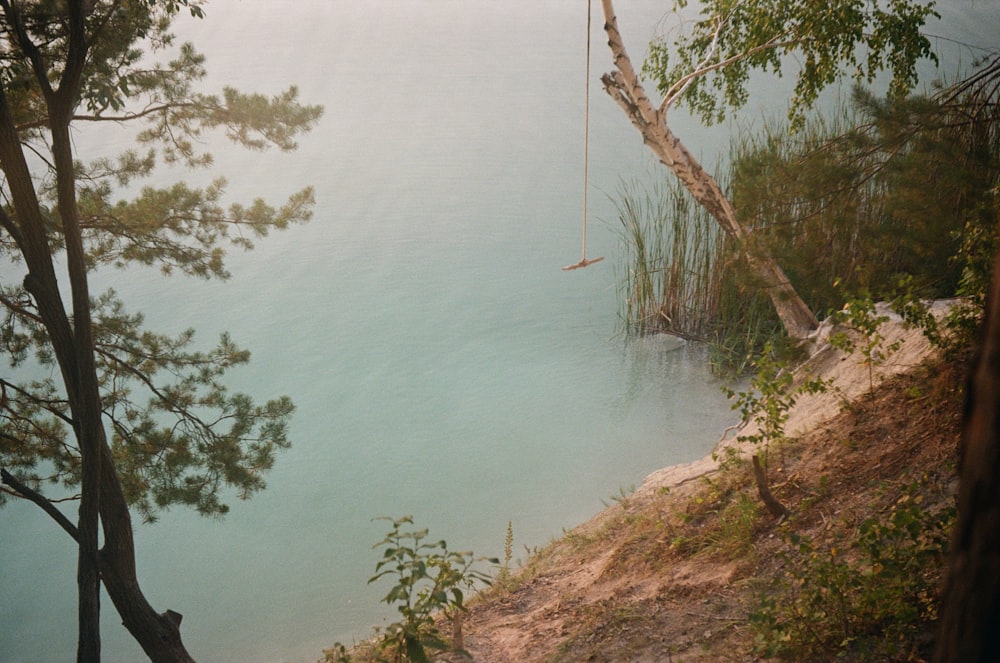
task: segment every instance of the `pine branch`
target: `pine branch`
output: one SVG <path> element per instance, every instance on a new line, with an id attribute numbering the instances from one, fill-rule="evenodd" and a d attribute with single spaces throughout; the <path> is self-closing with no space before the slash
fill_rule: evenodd
<path id="1" fill-rule="evenodd" d="M 21 482 L 4 468 L 0 468 L 0 480 L 15 491 L 16 496 L 32 501 L 41 508 L 55 520 L 74 540 L 78 540 L 78 531 L 75 525 L 45 497 Z"/>

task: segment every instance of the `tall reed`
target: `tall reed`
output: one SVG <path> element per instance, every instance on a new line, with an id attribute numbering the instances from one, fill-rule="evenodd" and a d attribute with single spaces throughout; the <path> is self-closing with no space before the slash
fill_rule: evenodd
<path id="1" fill-rule="evenodd" d="M 621 183 L 614 199 L 625 256 L 625 272 L 618 277 L 620 314 L 626 336 L 665 333 L 709 343 L 714 367 L 719 371 L 741 370 L 750 355 L 780 328 L 768 301 L 740 279 L 741 261 L 734 256 L 726 237 L 713 218 L 675 181 L 663 179 L 649 185 L 634 181 Z"/>
<path id="2" fill-rule="evenodd" d="M 647 190 L 637 181 L 620 184 L 615 200 L 626 257 L 627 270 L 620 282 L 622 315 L 628 334 L 669 333 L 687 338 L 704 339 L 709 318 L 716 313 L 720 280 L 711 267 L 719 260 L 724 244 L 721 233 L 679 187 L 660 181 Z"/>

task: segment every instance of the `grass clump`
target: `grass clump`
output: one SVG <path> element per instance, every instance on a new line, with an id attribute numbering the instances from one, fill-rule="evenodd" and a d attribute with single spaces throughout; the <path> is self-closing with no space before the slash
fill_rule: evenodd
<path id="1" fill-rule="evenodd" d="M 714 220 L 690 198 L 690 194 L 674 180 L 662 180 L 647 188 L 637 182 L 621 185 L 615 200 L 627 267 L 619 279 L 620 318 L 628 336 L 664 333 L 709 344 L 711 365 L 720 372 L 743 372 L 747 359 L 761 350 L 765 342 L 780 334 L 781 325 L 764 295 L 741 281 L 742 261 L 733 256 L 726 237 Z"/>

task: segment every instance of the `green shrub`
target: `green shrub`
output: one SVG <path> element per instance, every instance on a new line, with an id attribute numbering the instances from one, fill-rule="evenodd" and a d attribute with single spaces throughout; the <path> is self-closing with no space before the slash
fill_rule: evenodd
<path id="1" fill-rule="evenodd" d="M 785 425 L 789 417 L 789 412 L 801 395 L 827 392 L 830 387 L 830 383 L 818 378 L 804 379 L 796 383 L 795 375 L 789 368 L 789 362 L 777 356 L 771 344 L 766 344 L 763 352 L 752 364 L 755 372 L 747 390 L 738 392 L 728 388 L 722 389 L 733 402 L 732 409 L 739 410 L 743 422 L 757 424 L 757 433 L 737 436 L 737 441 L 751 443 L 766 448 L 769 443 L 778 443 L 786 439 Z"/>
<path id="2" fill-rule="evenodd" d="M 893 504 L 886 518 L 867 517 L 858 527 L 853 541 L 842 538 L 821 546 L 809 537 L 789 532 L 785 534 L 786 549 L 779 555 L 787 573 L 774 579 L 763 592 L 751 618 L 758 654 L 796 661 L 821 660 L 854 655 L 864 660 L 913 660 L 907 657 L 919 646 L 918 637 L 937 616 L 938 575 L 954 516 L 954 508 L 928 509 L 922 503 L 919 483 L 906 488 L 907 495 Z"/>

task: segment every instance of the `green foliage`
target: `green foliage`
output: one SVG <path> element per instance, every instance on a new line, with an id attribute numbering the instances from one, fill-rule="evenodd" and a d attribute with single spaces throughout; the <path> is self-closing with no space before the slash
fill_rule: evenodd
<path id="1" fill-rule="evenodd" d="M 731 409 L 739 410 L 742 421 L 755 424 L 758 432 L 738 436 L 736 440 L 766 447 L 772 443 L 779 443 L 786 439 L 785 425 L 789 417 L 789 412 L 801 395 L 823 393 L 830 388 L 829 383 L 819 378 L 808 378 L 796 380 L 794 373 L 788 369 L 787 362 L 777 356 L 769 344 L 764 353 L 753 362 L 754 372 L 746 391 L 737 392 L 727 387 L 723 390 L 734 402 Z"/>
<path id="2" fill-rule="evenodd" d="M 862 655 L 867 660 L 910 660 L 918 636 L 935 620 L 940 566 L 954 518 L 954 509 L 924 508 L 919 483 L 904 487 L 904 496 L 893 503 L 886 517 L 868 517 L 857 528 L 855 538 L 819 546 L 809 537 L 788 531 L 785 536 L 786 548 L 780 555 L 787 572 L 764 591 L 751 617 L 758 654 L 794 661 L 823 660 L 850 654 Z"/>
<path id="3" fill-rule="evenodd" d="M 390 663 L 428 663 L 431 653 L 449 648 L 434 619 L 441 613 L 450 616 L 464 609 L 465 592 L 474 588 L 477 583 L 490 584 L 490 577 L 473 566 L 478 562 L 484 561 L 499 565 L 499 560 L 475 558 L 472 553 L 448 551 L 446 541 L 427 542 L 428 530 L 404 529 L 413 524 L 413 517 L 407 516 L 395 520 L 385 517 L 379 519 L 391 522 L 391 528 L 384 539 L 373 547 L 382 549 L 382 559 L 376 564 L 376 572 L 369 584 L 387 577 L 395 582 L 382 601 L 397 608 L 402 618 L 378 633 L 373 651 L 361 655 L 371 654 L 375 661 Z M 337 643 L 327 654 L 327 660 L 342 663 L 356 660 L 343 644 Z"/>
<path id="4" fill-rule="evenodd" d="M 832 313 L 830 319 L 837 324 L 846 327 L 860 337 L 860 345 L 848 332 L 842 331 L 836 332 L 829 337 L 831 345 L 849 354 L 861 351 L 862 361 L 868 368 L 870 390 L 874 390 L 874 368 L 884 363 L 900 346 L 900 341 L 887 345 L 880 331 L 881 326 L 891 319 L 888 315 L 878 313 L 875 303 L 867 292 L 858 296 L 849 298 L 843 309 Z"/>
<path id="5" fill-rule="evenodd" d="M 969 348 L 974 347 L 980 329 L 993 271 L 993 263 L 996 253 L 998 224 L 996 220 L 1000 211 L 1000 188 L 994 187 L 985 206 L 993 208 L 992 214 L 977 215 L 977 220 L 969 220 L 960 234 L 960 248 L 953 261 L 961 266 L 961 276 L 956 293 L 957 298 L 944 316 L 939 318 L 933 314 L 930 303 L 925 300 L 915 291 L 909 278 L 901 278 L 898 290 L 892 301 L 893 308 L 905 319 L 920 328 L 931 343 L 942 351 L 947 358 L 957 358 Z"/>
<path id="6" fill-rule="evenodd" d="M 768 347 L 778 346 L 786 341 L 785 331 L 768 297 L 756 284 L 747 281 L 744 276 L 747 272 L 744 259 L 729 255 L 725 263 L 726 282 L 720 293 L 719 306 L 719 316 L 715 323 L 714 334 L 708 339 L 708 355 L 711 368 L 716 375 L 739 377 L 751 370 L 754 359 L 766 352 Z"/>
<path id="7" fill-rule="evenodd" d="M 813 310 L 835 310 L 844 305 L 844 292 L 866 292 L 875 300 L 889 300 L 898 294 L 901 281 L 916 299 L 952 297 L 967 288 L 969 278 L 989 272 L 981 266 L 970 268 L 969 259 L 982 263 L 997 228 L 995 193 L 1000 177 L 1000 142 L 996 137 L 996 110 L 973 113 L 970 125 L 968 105 L 942 97 L 881 100 L 858 90 L 849 109 L 842 109 L 830 120 L 812 120 L 794 137 L 782 126 L 766 127 L 756 137 L 741 144 L 733 153 L 732 196 L 738 215 L 754 228 L 755 249 L 775 257 Z"/>
<path id="8" fill-rule="evenodd" d="M 229 508 L 219 500 L 223 486 L 234 487 L 242 500 L 266 486 L 262 474 L 273 465 L 275 452 L 288 446 L 287 424 L 294 407 L 286 396 L 256 405 L 247 394 L 230 394 L 222 380 L 229 369 L 248 363 L 251 354 L 239 347 L 224 333 L 216 347 L 209 351 L 191 349 L 196 333 L 189 329 L 174 338 L 144 330 L 142 315 L 128 314 L 112 290 L 93 301 L 93 328 L 99 383 L 104 391 L 103 408 L 111 429 L 111 448 L 126 496 L 147 522 L 155 519 L 157 510 L 175 503 L 192 506 L 205 515 L 223 515 Z M 71 416 L 68 403 L 51 373 L 26 386 L 0 379 L 6 395 L 3 459 L 7 469 L 22 471 L 22 480 L 32 483 L 57 482 L 72 490 L 80 483 L 78 452 L 67 438 Z M 39 367 L 53 369 L 55 362 L 40 324 L 30 316 L 17 316 L 9 308 L 0 330 L 12 367 L 17 368 L 32 358 Z M 18 301 L 16 291 L 0 289 L 4 301 Z M 36 468 L 41 460 L 50 473 L 42 478 Z"/>
<path id="9" fill-rule="evenodd" d="M 920 31 L 928 18 L 937 16 L 932 3 L 898 0 L 880 4 L 851 0 L 831 4 L 804 0 L 711 0 L 701 5 L 701 15 L 689 32 L 673 38 L 665 37 L 653 41 L 644 70 L 667 100 L 683 93 L 683 103 L 708 122 L 721 121 L 728 108 L 740 108 L 748 101 L 750 72 L 757 70 L 780 75 L 794 62 L 798 65 L 789 116 L 794 128 L 801 126 L 805 112 L 815 103 L 821 91 L 845 76 L 851 76 L 859 83 L 872 83 L 880 72 L 888 69 L 892 75 L 889 91 L 893 98 L 902 98 L 917 82 L 916 63 L 924 57 L 936 61 L 930 42 Z M 674 0 L 674 11 L 687 7 L 687 0 Z"/>
<path id="10" fill-rule="evenodd" d="M 224 265 L 225 252 L 221 245 L 227 241 L 244 250 L 254 249 L 252 237 L 263 237 L 273 230 L 283 230 L 293 223 L 301 223 L 309 220 L 314 202 L 314 190 L 309 187 L 291 196 L 285 204 L 276 209 L 261 199 L 254 200 L 248 207 L 234 202 L 227 207 L 221 204 L 227 182 L 224 178 L 218 178 L 204 189 L 193 189 L 180 182 L 164 189 L 144 187 L 134 200 L 111 203 L 112 190 L 106 181 L 80 187 L 81 213 L 88 222 L 86 234 L 89 264 L 94 267 L 109 265 L 123 268 L 133 264 L 156 266 L 165 274 L 176 272 L 206 278 L 227 278 L 229 274 Z M 176 210 L 187 210 L 179 215 Z"/>
<path id="11" fill-rule="evenodd" d="M 245 203 L 226 200 L 226 180 L 220 177 L 201 189 L 179 182 L 162 187 L 142 186 L 162 162 L 205 168 L 213 163 L 205 147 L 213 137 L 226 138 L 248 149 L 294 149 L 296 138 L 313 127 L 323 109 L 300 103 L 295 86 L 270 98 L 229 89 L 210 95 L 196 89 L 205 76 L 204 59 L 191 44 L 176 44 L 170 26 L 183 12 L 202 17 L 202 3 L 193 1 L 99 0 L 86 4 L 82 25 L 86 50 L 73 40 L 65 2 L 6 2 L 0 14 L 4 46 L 0 51 L 1 106 L 8 111 L 23 152 L 37 166 L 19 187 L 33 189 L 38 207 L 30 209 L 11 197 L 14 155 L 6 154 L 4 207 L 0 217 L 0 259 L 8 269 L 0 290 L 0 350 L 11 368 L 2 382 L 0 465 L 19 475 L 29 485 L 58 484 L 69 497 L 81 487 L 81 451 L 73 429 L 74 416 L 64 377 L 76 370 L 59 364 L 50 321 L 71 312 L 47 310 L 21 283 L 27 271 L 24 236 L 30 225 L 40 221 L 49 260 L 58 266 L 69 260 L 66 246 L 81 242 L 85 270 L 141 265 L 204 278 L 227 278 L 225 259 L 227 248 L 252 249 L 254 239 L 310 219 L 314 202 L 312 187 L 292 194 L 284 204 L 272 205 L 260 199 Z M 229 370 L 246 364 L 251 356 L 225 333 L 214 347 L 197 347 L 193 329 L 172 336 L 145 329 L 144 319 L 110 292 L 91 297 L 90 320 L 77 316 L 72 325 L 90 324 L 106 437 L 127 499 L 147 521 L 171 505 L 188 505 L 209 516 L 226 513 L 225 492 L 244 499 L 264 487 L 263 475 L 273 465 L 277 451 L 288 446 L 287 425 L 294 406 L 285 396 L 257 403 L 247 394 L 231 393 L 223 383 Z M 53 135 L 61 127 L 112 122 L 135 134 L 133 147 L 118 155 L 57 155 Z M 72 293 L 88 291 L 86 281 L 74 275 L 64 289 Z M 123 189 L 136 193 L 131 200 L 117 199 Z M 79 71 L 78 86 L 69 80 Z"/>

